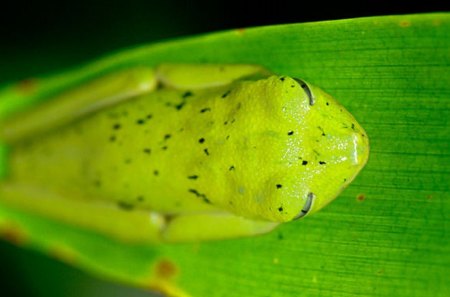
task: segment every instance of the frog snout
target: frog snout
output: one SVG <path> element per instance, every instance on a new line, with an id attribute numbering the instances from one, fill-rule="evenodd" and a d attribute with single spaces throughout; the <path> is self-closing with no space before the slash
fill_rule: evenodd
<path id="1" fill-rule="evenodd" d="M 352 135 L 353 139 L 353 144 L 354 148 L 353 151 L 354 155 L 353 158 L 355 165 L 365 164 L 367 161 L 369 153 L 369 144 L 367 135 L 364 130 L 361 132 L 356 132 Z"/>

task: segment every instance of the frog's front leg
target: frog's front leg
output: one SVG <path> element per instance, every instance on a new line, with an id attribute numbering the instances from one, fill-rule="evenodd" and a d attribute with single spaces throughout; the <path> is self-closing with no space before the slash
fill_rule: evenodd
<path id="1" fill-rule="evenodd" d="M 196 242 L 212 240 L 218 240 L 251 236 L 266 233 L 272 230 L 280 224 L 276 222 L 261 221 L 244 218 L 225 212 L 218 212 L 216 213 L 207 213 L 185 214 L 177 215 L 169 218 L 162 234 L 163 241 L 168 242 Z"/>
<path id="2" fill-rule="evenodd" d="M 158 213 L 147 210 L 137 209 L 133 209 L 128 205 L 111 203 L 107 201 L 101 201 L 89 199 L 85 199 L 63 196 L 40 187 L 26 185 L 13 182 L 3 182 L 0 187 L 0 203 L 13 208 L 36 215 L 98 233 L 128 243 L 156 243 L 161 241 L 161 233 L 165 227 L 166 221 L 164 216 Z"/>
<path id="3" fill-rule="evenodd" d="M 162 64 L 156 68 L 156 77 L 162 86 L 183 90 L 192 90 L 225 85 L 229 84 L 239 79 L 256 79 L 265 78 L 271 75 L 269 71 L 262 67 L 257 65 L 247 64 L 200 64 L 196 65 L 188 64 Z"/>

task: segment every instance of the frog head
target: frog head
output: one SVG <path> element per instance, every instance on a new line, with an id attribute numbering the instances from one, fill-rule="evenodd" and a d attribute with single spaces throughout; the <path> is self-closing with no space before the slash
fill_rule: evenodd
<path id="1" fill-rule="evenodd" d="M 243 215 L 271 221 L 283 222 L 293 220 L 318 211 L 337 197 L 348 184 L 352 181 L 367 162 L 369 151 L 369 146 L 367 134 L 350 113 L 332 97 L 320 89 L 302 80 L 283 76 L 274 76 L 248 84 L 237 98 L 245 98 L 242 110 L 248 111 L 236 122 L 245 124 L 239 126 L 237 140 L 228 155 L 235 151 L 240 153 L 232 155 L 235 161 L 238 155 L 241 169 L 234 172 L 230 189 L 236 189 L 236 194 L 231 193 L 226 197 L 232 197 L 233 203 L 229 210 Z"/>
<path id="2" fill-rule="evenodd" d="M 317 211 L 324 207 L 336 197 L 350 184 L 367 162 L 369 153 L 369 142 L 366 132 L 349 112 L 333 98 L 322 90 L 300 79 L 295 79 L 303 90 L 303 100 L 307 101 L 309 106 L 302 122 L 304 139 L 301 145 L 303 153 L 302 162 L 306 174 L 302 175 L 304 182 L 305 190 L 303 200 L 304 205 L 294 218 L 299 218 Z"/>

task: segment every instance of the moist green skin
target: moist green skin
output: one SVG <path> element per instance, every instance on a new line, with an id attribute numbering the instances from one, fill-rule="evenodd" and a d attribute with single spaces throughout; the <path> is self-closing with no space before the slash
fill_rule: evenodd
<path id="1" fill-rule="evenodd" d="M 14 149 L 11 160 L 11 178 L 37 186 L 45 185 L 48 190 L 73 199 L 100 199 L 111 201 L 126 210 L 141 208 L 168 214 L 204 211 L 225 210 L 244 217 L 280 221 L 287 221 L 298 215 L 309 192 L 319 196 L 323 192 L 339 192 L 352 177 L 355 167 L 360 166 L 353 156 L 352 135 L 361 130 L 353 119 L 331 98 L 316 98 L 312 107 L 299 83 L 290 78 L 273 76 L 263 80 L 237 82 L 230 85 L 194 91 L 161 90 L 94 114 L 75 124 L 61 128 L 29 142 L 22 143 Z M 334 112 L 328 115 L 327 109 Z M 335 126 L 341 126 L 337 132 Z"/>
<path id="2" fill-rule="evenodd" d="M 10 143 L 9 170 L 7 178 L 0 186 L 0 195 L 7 203 L 46 216 L 128 241 L 179 242 L 232 238 L 269 232 L 277 225 L 317 211 L 334 199 L 351 182 L 367 161 L 369 149 L 367 136 L 353 117 L 329 95 L 320 89 L 301 80 L 273 75 L 256 66 L 240 65 L 163 65 L 156 70 L 141 69 L 133 72 L 134 87 L 109 87 L 112 81 L 130 81 L 127 71 L 103 78 L 61 95 L 56 100 L 0 125 L 0 135 Z M 140 83 L 140 76 L 145 77 L 144 84 Z"/>

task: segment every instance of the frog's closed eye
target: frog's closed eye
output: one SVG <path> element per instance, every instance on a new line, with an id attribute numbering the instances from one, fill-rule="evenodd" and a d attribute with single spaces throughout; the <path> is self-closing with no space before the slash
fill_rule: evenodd
<path id="1" fill-rule="evenodd" d="M 311 90 L 307 84 L 307 83 L 300 79 L 296 78 L 295 79 L 299 84 L 302 88 L 308 97 L 309 101 L 309 105 L 314 105 L 315 101 L 315 99 Z"/>
<path id="2" fill-rule="evenodd" d="M 309 193 L 308 194 L 307 199 L 305 203 L 305 204 L 300 212 L 294 219 L 295 220 L 296 220 L 303 217 L 307 215 L 311 209 L 315 198 L 315 194 L 311 192 Z"/>

